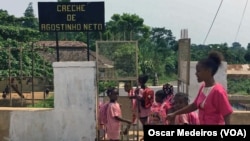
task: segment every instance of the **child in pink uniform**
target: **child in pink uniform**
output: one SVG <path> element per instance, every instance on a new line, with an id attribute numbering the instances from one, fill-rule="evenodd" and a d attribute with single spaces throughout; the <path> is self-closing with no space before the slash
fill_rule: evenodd
<path id="1" fill-rule="evenodd" d="M 166 117 L 167 114 L 169 109 L 170 109 L 170 105 L 169 103 L 164 101 L 165 100 L 165 96 L 166 96 L 163 90 L 158 90 L 155 95 L 155 101 L 151 107 L 150 110 L 150 115 L 149 113 L 147 124 L 152 125 L 165 125 L 167 124 Z"/>
<path id="2" fill-rule="evenodd" d="M 98 109 L 98 113 L 99 113 L 98 117 L 99 131 L 99 135 L 100 139 L 101 139 L 105 138 L 106 132 L 105 134 L 106 130 L 105 123 L 105 119 L 104 119 L 106 115 L 105 115 L 104 111 L 100 112 L 102 111 L 100 110 L 105 110 L 101 108 L 106 108 L 103 106 L 106 106 L 109 102 L 110 101 L 103 102 L 103 100 L 102 98 L 99 102 Z"/>
<path id="3" fill-rule="evenodd" d="M 121 117 L 122 115 L 121 109 L 119 103 L 117 101 L 119 93 L 117 88 L 112 88 L 108 89 L 107 93 L 110 99 L 110 102 L 107 109 L 107 119 L 106 130 L 107 136 L 110 141 L 118 141 L 120 140 L 121 126 L 121 122 L 125 122 L 129 124 L 131 124 L 131 121 L 126 120 Z"/>
<path id="4" fill-rule="evenodd" d="M 132 99 L 136 99 L 136 103 L 138 107 L 139 117 L 138 117 L 142 125 L 145 125 L 147 122 L 148 117 L 150 113 L 150 108 L 152 105 L 154 98 L 154 94 L 153 90 L 147 87 L 146 84 L 148 80 L 148 76 L 143 74 L 138 77 L 138 83 L 140 86 L 140 88 L 135 89 L 135 96 L 131 96 L 130 98 Z M 149 93 L 146 93 L 149 89 L 152 93 L 149 95 L 148 95 Z M 143 137 L 139 140 L 143 140 L 145 138 Z M 141 106 L 143 105 L 148 105 L 146 106 Z M 147 96 L 145 95 L 147 94 Z"/>
<path id="5" fill-rule="evenodd" d="M 165 97 L 165 101 L 170 103 L 171 105 L 172 101 L 172 100 L 174 96 L 174 91 L 173 86 L 167 83 L 168 84 L 164 84 L 162 89 L 163 89 L 164 92 L 166 96 Z"/>
<path id="6" fill-rule="evenodd" d="M 168 114 L 169 113 L 173 112 L 173 104 L 174 90 L 173 86 L 167 83 L 168 84 L 164 84 L 162 88 L 162 89 L 164 92 L 166 96 L 165 97 L 164 101 L 168 103 L 171 107 L 172 108 L 168 110 Z"/>
<path id="7" fill-rule="evenodd" d="M 172 124 L 179 125 L 197 125 L 199 124 L 199 120 L 198 116 L 196 112 L 193 112 L 184 114 L 176 115 L 175 119 Z M 188 95 L 184 93 L 178 92 L 180 93 L 176 93 L 173 99 L 174 103 L 174 105 L 173 106 L 175 111 L 178 110 L 179 110 L 188 105 L 189 101 Z"/>
<path id="8" fill-rule="evenodd" d="M 233 111 L 228 99 L 227 93 L 226 91 L 221 84 L 216 83 L 214 76 L 218 69 L 221 64 L 222 59 L 222 55 L 218 52 L 211 52 L 208 57 L 204 59 L 199 61 L 196 66 L 196 74 L 198 83 L 203 82 L 200 88 L 197 96 L 193 103 L 187 106 L 168 115 L 167 117 L 170 121 L 172 119 L 177 115 L 188 113 L 194 111 L 198 109 L 198 114 L 200 122 L 200 124 L 219 125 L 230 124 L 230 118 Z"/>

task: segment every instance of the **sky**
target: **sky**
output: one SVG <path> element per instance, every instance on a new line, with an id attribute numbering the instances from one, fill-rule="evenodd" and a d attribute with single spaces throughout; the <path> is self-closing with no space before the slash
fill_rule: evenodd
<path id="1" fill-rule="evenodd" d="M 86 2 L 105 1 L 105 22 L 109 21 L 113 14 L 118 14 L 122 15 L 123 13 L 134 14 L 138 15 L 140 18 L 144 19 L 144 24 L 151 27 L 164 27 L 171 30 L 176 39 L 180 39 L 180 34 L 182 29 L 188 29 L 188 36 L 193 44 L 217 44 L 226 43 L 230 46 L 234 42 L 239 42 L 242 46 L 246 47 L 249 42 L 250 44 L 250 1 L 246 0 L 71 0 L 71 2 Z M 7 10 L 9 14 L 17 17 L 21 17 L 30 2 L 32 2 L 34 11 L 36 18 L 38 15 L 38 2 L 55 2 L 58 0 L 8 0 L 0 4 L 0 9 Z M 220 8 L 215 20 L 214 19 L 220 5 Z M 245 12 L 244 11 L 245 6 L 247 6 Z"/>

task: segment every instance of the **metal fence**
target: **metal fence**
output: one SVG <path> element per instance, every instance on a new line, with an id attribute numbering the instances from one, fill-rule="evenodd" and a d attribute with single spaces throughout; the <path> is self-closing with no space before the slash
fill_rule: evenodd
<path id="1" fill-rule="evenodd" d="M 49 92 L 53 91 L 52 78 L 48 76 L 48 65 L 51 66 L 51 63 L 47 62 L 44 56 L 48 51 L 44 48 L 35 47 L 32 43 L 32 45 L 24 47 L 25 46 L 19 47 L 0 47 L 0 54 L 1 58 L 0 69 L 0 77 L 1 75 L 0 84 L 0 90 L 2 90 L 2 95 L 0 99 L 1 100 L 0 105 L 1 106 L 17 107 L 34 106 L 35 102 L 45 100 Z"/>
<path id="2" fill-rule="evenodd" d="M 127 82 L 131 82 L 129 83 L 134 84 L 137 82 L 138 74 L 138 42 L 136 41 L 96 41 L 96 50 L 97 72 L 97 80 L 99 85 L 102 82 L 113 82 L 113 84 L 119 88 L 120 87 L 124 87 L 120 85 L 123 84 Z M 132 125 L 127 135 L 121 133 L 121 140 L 125 141 L 128 140 L 132 140 L 137 141 L 139 140 L 138 135 L 139 137 L 139 122 L 137 122 L 137 124 Z M 98 100 L 100 102 L 101 97 L 105 96 L 103 92 L 99 87 L 98 90 L 98 94 L 100 94 Z M 125 130 L 126 126 L 122 125 L 121 130 Z M 105 138 L 99 138 L 99 140 L 105 140 Z M 99 131 L 99 135 L 101 134 Z"/>
<path id="3" fill-rule="evenodd" d="M 97 72 L 98 80 L 119 80 L 123 81 L 136 80 L 138 76 L 138 45 L 137 41 L 97 41 L 96 44 L 96 52 L 97 68 Z"/>

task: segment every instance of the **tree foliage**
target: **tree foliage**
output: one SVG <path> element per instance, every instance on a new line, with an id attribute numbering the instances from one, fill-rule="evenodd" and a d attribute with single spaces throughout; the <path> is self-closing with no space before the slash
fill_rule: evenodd
<path id="1" fill-rule="evenodd" d="M 36 29 L 38 29 L 38 21 L 35 17 L 33 8 L 32 3 L 33 2 L 30 2 L 24 13 L 24 17 L 22 18 L 23 22 L 22 21 L 22 26 L 25 27 Z"/>
<path id="2" fill-rule="evenodd" d="M 105 28 L 106 30 L 102 32 L 89 32 L 89 45 L 91 50 L 95 51 L 95 41 L 99 40 L 126 41 L 130 40 L 133 41 L 138 41 L 138 46 L 139 50 L 138 54 L 139 68 L 139 73 L 149 74 L 151 79 L 156 75 L 162 78 L 169 77 L 177 74 L 178 66 L 178 42 L 170 29 L 163 27 L 150 27 L 144 24 L 144 19 L 135 14 L 124 13 L 122 14 L 114 14 L 109 21 L 106 22 Z M 23 17 L 17 18 L 13 15 L 9 15 L 7 11 L 0 9 L 0 50 L 1 75 L 8 76 L 8 65 L 7 57 L 12 59 L 11 65 L 13 70 L 12 74 L 19 75 L 20 73 L 20 65 L 18 60 L 22 57 L 24 70 L 23 74 L 27 75 L 31 75 L 31 66 L 32 56 L 35 55 L 35 75 L 40 76 L 46 74 L 52 77 L 52 65 L 45 61 L 37 52 L 33 54 L 29 50 L 31 46 L 31 42 L 42 40 L 55 40 L 55 33 L 40 33 L 38 30 L 38 20 L 35 16 L 32 4 L 31 2 L 25 10 Z M 201 59 L 207 55 L 209 51 L 214 50 L 220 51 L 223 55 L 228 64 L 242 64 L 250 62 L 250 42 L 247 47 L 243 47 L 240 43 L 235 42 L 231 45 L 224 43 L 211 44 L 207 45 L 191 44 L 191 60 L 196 61 Z M 120 69 L 116 71 L 122 76 L 133 75 L 134 72 L 130 72 L 128 67 L 136 67 L 128 61 L 124 61 L 123 58 L 128 57 L 129 59 L 133 59 L 133 49 L 131 45 L 120 45 L 120 47 L 114 51 L 110 50 L 103 50 L 103 53 L 110 57 L 111 60 L 116 60 L 115 66 Z M 87 33 L 79 32 L 81 33 L 59 33 L 59 40 L 87 41 Z M 229 91 L 235 92 L 233 84 L 239 83 L 233 80 L 229 80 Z M 16 51 L 12 50 L 10 55 L 7 49 L 9 47 L 13 47 L 18 49 Z M 20 58 L 20 46 L 23 46 L 25 50 Z M 70 0 L 58 0 L 58 2 L 70 2 Z M 245 89 L 245 85 L 241 85 L 242 89 Z M 106 46 L 112 47 L 112 45 L 110 44 Z M 43 69 L 45 63 L 46 69 Z"/>
<path id="3" fill-rule="evenodd" d="M 26 17 L 17 18 L 8 14 L 8 12 L 4 10 L 0 10 L 0 23 L 1 21 L 0 28 L 0 54 L 1 58 L 0 63 L 1 63 L 0 67 L 1 77 L 14 76 L 32 76 L 32 61 L 34 61 L 34 75 L 39 76 L 44 76 L 45 74 L 52 79 L 52 65 L 48 62 L 44 62 L 44 60 L 37 51 L 32 52 L 32 47 L 31 43 L 40 40 L 41 34 L 37 29 L 37 25 L 38 21 L 35 17 L 33 12 L 32 3 L 30 3 L 24 14 Z M 44 65 L 46 66 L 44 70 Z"/>

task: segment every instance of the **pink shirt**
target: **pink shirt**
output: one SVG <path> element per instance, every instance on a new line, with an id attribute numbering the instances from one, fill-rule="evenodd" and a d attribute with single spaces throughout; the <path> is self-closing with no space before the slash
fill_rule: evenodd
<path id="1" fill-rule="evenodd" d="M 108 122 L 106 126 L 107 132 L 107 136 L 110 140 L 111 139 L 115 140 L 120 139 L 120 130 L 121 122 L 114 118 L 117 117 L 115 116 L 121 117 L 121 112 L 120 105 L 116 102 L 114 103 L 109 103 L 109 106 L 107 110 L 107 120 Z"/>
<path id="2" fill-rule="evenodd" d="M 188 117 L 188 115 L 186 114 L 182 114 L 180 115 L 176 115 L 175 120 L 175 125 L 178 125 L 189 124 Z"/>
<path id="3" fill-rule="evenodd" d="M 154 125 L 166 125 L 167 123 L 166 118 L 167 112 L 170 108 L 170 106 L 168 102 L 159 103 L 155 102 L 154 102 L 150 109 L 150 115 L 149 113 L 147 124 Z M 157 116 L 159 117 L 154 117 Z"/>
<path id="4" fill-rule="evenodd" d="M 199 116 L 200 124 L 217 125 L 221 125 L 225 124 L 224 120 L 224 116 L 225 116 L 232 113 L 233 111 L 228 99 L 227 93 L 226 91 L 221 84 L 216 83 L 207 96 L 206 98 L 205 94 L 202 91 L 204 84 L 202 84 L 200 88 L 197 96 L 195 100 L 194 99 L 194 104 L 198 107 L 199 111 L 198 116 Z M 205 99 L 205 101 L 203 109 L 201 106 L 201 105 Z"/>
<path id="5" fill-rule="evenodd" d="M 139 104 L 140 113 L 139 114 L 140 119 L 141 118 L 148 117 L 148 116 L 150 113 L 150 108 L 147 108 L 147 109 L 141 106 L 141 105 L 140 101 L 138 104 Z M 143 91 L 145 90 L 141 89 L 140 88 L 139 95 L 141 97 L 143 97 Z"/>
<path id="6" fill-rule="evenodd" d="M 178 115 L 175 117 L 175 124 L 178 125 L 188 124 L 191 125 L 198 125 L 200 124 L 198 116 L 196 112 L 192 112 L 190 113 Z"/>
<path id="7" fill-rule="evenodd" d="M 164 100 L 164 101 L 169 103 L 172 104 L 174 96 L 175 95 L 171 95 L 167 96 Z"/>
<path id="8" fill-rule="evenodd" d="M 106 115 L 102 115 L 100 112 L 100 108 L 106 104 L 110 102 L 108 101 L 104 102 L 102 98 L 99 102 L 98 109 L 99 114 L 98 117 L 98 124 L 99 124 L 101 129 L 105 128 L 104 127 L 104 123 L 101 123 L 101 121 L 102 117 L 100 116 L 104 116 Z"/>
<path id="9" fill-rule="evenodd" d="M 136 104 L 136 99 L 132 99 L 131 102 L 131 107 L 133 112 L 136 112 L 136 107 L 137 109 Z M 132 89 L 128 92 L 128 96 L 134 96 L 135 94 L 134 95 L 134 90 Z"/>
<path id="10" fill-rule="evenodd" d="M 137 110 L 136 99 L 131 99 L 131 103 L 132 117 L 132 123 L 134 123 L 135 125 L 136 119 L 136 112 Z M 132 89 L 130 89 L 129 93 L 128 91 L 128 96 L 135 96 L 134 90 L 132 87 Z"/>

